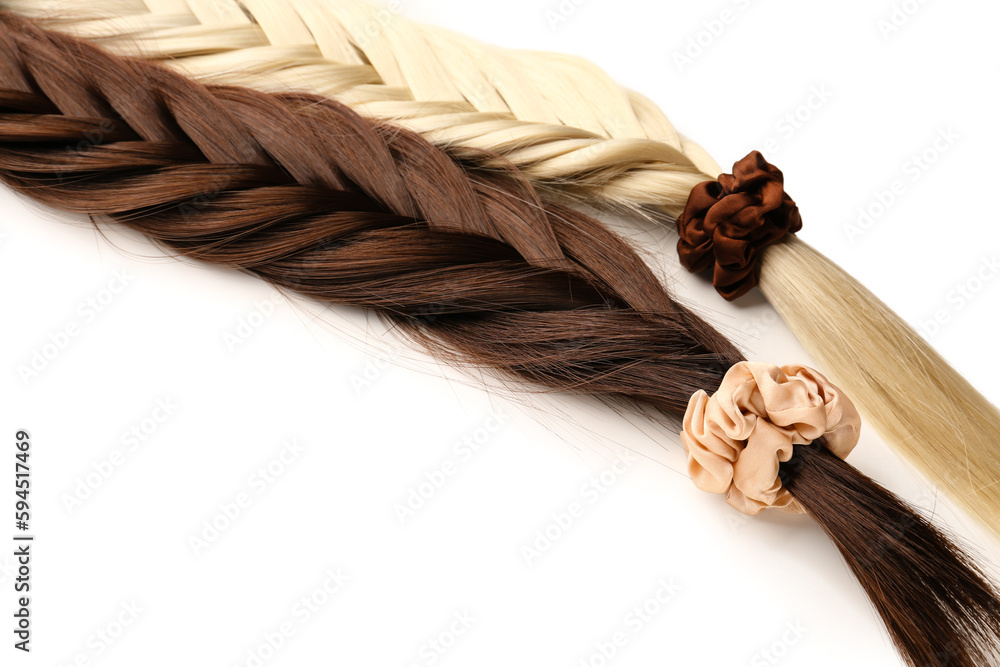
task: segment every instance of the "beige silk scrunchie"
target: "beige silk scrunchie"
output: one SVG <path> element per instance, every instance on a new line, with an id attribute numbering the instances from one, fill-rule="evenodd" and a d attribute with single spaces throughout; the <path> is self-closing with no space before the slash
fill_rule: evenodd
<path id="1" fill-rule="evenodd" d="M 803 514 L 804 509 L 782 485 L 778 475 L 779 463 L 791 460 L 794 445 L 810 443 L 823 436 L 828 450 L 843 459 L 852 451 L 859 439 L 861 419 L 853 403 L 817 371 L 799 365 L 779 366 L 756 362 L 739 362 L 729 369 L 716 393 L 710 397 L 705 391 L 698 391 L 691 398 L 684 418 L 681 439 L 687 453 L 689 473 L 696 486 L 704 491 L 726 494 L 728 503 L 745 514 L 755 515 L 770 507 Z"/>

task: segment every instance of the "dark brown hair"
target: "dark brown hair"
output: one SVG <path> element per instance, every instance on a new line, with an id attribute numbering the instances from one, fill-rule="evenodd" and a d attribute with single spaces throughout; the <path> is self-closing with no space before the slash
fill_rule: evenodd
<path id="1" fill-rule="evenodd" d="M 695 389 L 715 390 L 727 369 L 743 357 L 724 337 L 673 299 L 632 248 L 601 224 L 573 210 L 544 203 L 516 172 L 478 172 L 407 131 L 365 119 L 333 101 L 302 94 L 269 94 L 231 87 L 205 87 L 149 63 L 112 56 L 89 44 L 45 30 L 12 15 L 0 14 L 0 179 L 28 197 L 60 209 L 98 216 L 135 229 L 175 253 L 261 276 L 274 285 L 321 301 L 370 308 L 442 356 L 546 388 L 648 404 L 673 417 L 681 415 Z M 978 666 L 992 662 L 1000 636 L 1000 603 L 992 586 L 961 550 L 889 492 L 818 445 L 801 446 L 781 471 L 786 485 L 832 538 L 868 593 L 897 646 L 910 664 Z"/>

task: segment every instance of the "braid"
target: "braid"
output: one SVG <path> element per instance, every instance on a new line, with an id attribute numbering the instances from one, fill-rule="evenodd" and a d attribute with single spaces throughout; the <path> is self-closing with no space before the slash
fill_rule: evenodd
<path id="1" fill-rule="evenodd" d="M 551 388 L 646 399 L 669 413 L 681 414 L 696 388 L 716 385 L 728 366 L 742 358 L 729 342 L 676 302 L 631 248 L 597 221 L 560 206 L 541 203 L 528 185 L 492 174 L 469 174 L 444 154 L 412 133 L 365 120 L 339 103 L 301 94 L 269 94 L 246 89 L 199 86 L 148 62 L 121 60 L 83 42 L 59 38 L 10 17 L 25 35 L 5 30 L 1 42 L 0 83 L 4 107 L 21 112 L 0 126 L 0 170 L 5 181 L 45 203 L 70 211 L 107 215 L 185 256 L 254 273 L 275 285 L 326 302 L 371 308 L 463 358 L 504 370 Z M 101 141 L 83 150 L 66 151 L 60 144 L 97 130 Z M 615 331 L 634 331 L 625 344 Z M 584 351 L 585 361 L 569 358 L 577 350 Z M 79 65 L 69 70 L 62 63 L 70 59 Z"/>

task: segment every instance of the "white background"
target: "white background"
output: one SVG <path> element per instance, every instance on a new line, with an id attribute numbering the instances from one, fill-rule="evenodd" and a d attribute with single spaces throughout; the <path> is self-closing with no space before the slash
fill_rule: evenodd
<path id="1" fill-rule="evenodd" d="M 872 610 L 833 547 L 807 518 L 768 515 L 749 520 L 689 484 L 677 436 L 644 420 L 577 399 L 523 396 L 446 370 L 356 311 L 280 301 L 246 341 L 230 350 L 225 341 L 274 291 L 247 277 L 169 259 L 134 236 L 95 233 L 88 223 L 43 210 L 0 191 L 0 305 L 4 313 L 0 414 L 5 489 L 12 487 L 13 433 L 23 427 L 33 434 L 34 652 L 26 657 L 10 648 L 13 603 L 9 548 L 0 557 L 2 664 L 244 665 L 285 622 L 294 632 L 265 665 L 786 665 L 900 665 Z M 996 343 L 1000 277 L 982 282 L 970 300 L 956 296 L 1000 250 L 996 202 L 998 6 L 985 2 L 925 2 L 888 36 L 878 26 L 894 12 L 892 1 L 655 3 L 641 0 L 463 2 L 402 0 L 401 14 L 512 47 L 565 51 L 588 57 L 662 106 L 681 131 L 703 144 L 724 167 L 774 138 L 768 157 L 780 167 L 806 221 L 800 236 L 840 263 L 917 327 L 943 310 L 947 323 L 926 332 L 933 345 L 995 402 L 1000 399 Z M 667 277 L 756 359 L 809 362 L 758 294 L 731 305 L 677 267 L 671 231 L 636 231 L 631 232 L 660 254 Z M 868 431 L 851 462 L 971 541 L 985 562 L 995 562 L 1000 551 Z M 25 383 L 16 370 L 71 322 L 82 329 L 37 377 Z M 403 522 L 393 507 L 450 460 L 457 469 L 414 516 Z M 528 562 L 522 549 L 575 501 L 584 511 L 539 558 Z M 197 556 L 189 541 L 243 492 L 252 502 Z M 906 190 L 861 236 L 850 237 L 849 226 L 898 178 Z M 949 127 L 959 138 L 916 180 L 906 163 Z M 117 449 L 123 460 L 88 498 L 70 510 L 64 500 Z M 674 59 L 725 9 L 733 19 L 683 68 Z M 262 491 L 254 472 L 276 458 L 291 438 L 303 449 Z M 107 287 L 117 270 L 131 279 L 92 320 L 78 306 Z M 350 579 L 307 616 L 299 605 L 339 569 Z M 631 450 L 632 462 L 597 498 L 583 487 Z M 142 609 L 110 646 L 97 632 L 114 632 L 124 604 Z M 661 592 L 661 580 L 674 589 L 644 622 L 629 614 Z M 618 631 L 628 640 L 606 664 L 598 651 Z M 485 442 L 468 461 L 454 446 L 468 436 Z M 174 413 L 150 429 L 158 399 L 175 403 Z M 429 647 L 453 628 L 464 630 L 443 654 Z M 152 431 L 133 451 L 121 439 L 131 428 Z M 832 94 L 809 113 L 800 108 L 819 87 Z M 500 412 L 506 424 L 484 439 L 491 415 Z M 786 113 L 806 118 L 790 131 Z"/>

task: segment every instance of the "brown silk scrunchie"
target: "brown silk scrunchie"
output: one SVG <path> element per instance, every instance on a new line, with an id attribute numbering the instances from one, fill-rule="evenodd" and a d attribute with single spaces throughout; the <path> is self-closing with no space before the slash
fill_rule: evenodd
<path id="1" fill-rule="evenodd" d="M 756 515 L 770 506 L 797 514 L 805 511 L 782 485 L 779 476 L 779 463 L 790 461 L 795 444 L 807 444 L 823 436 L 827 448 L 842 460 L 852 451 L 859 439 L 861 419 L 852 402 L 817 371 L 798 365 L 780 367 L 766 363 L 740 362 L 729 369 L 716 393 L 709 397 L 705 391 L 697 391 L 691 398 L 684 418 L 681 439 L 687 453 L 689 473 L 697 487 L 708 492 L 725 493 L 729 504 L 745 514 Z"/>
<path id="2" fill-rule="evenodd" d="M 760 152 L 754 151 L 733 165 L 733 173 L 720 175 L 718 180 L 700 183 L 691 190 L 684 212 L 677 221 L 679 234 L 678 251 L 682 265 L 691 272 L 700 272 L 713 266 L 713 285 L 726 300 L 734 300 L 757 285 L 759 272 L 759 250 L 778 241 L 787 233 L 795 233 L 801 229 L 801 217 L 793 200 L 784 192 L 782 172 L 764 160 Z"/>

